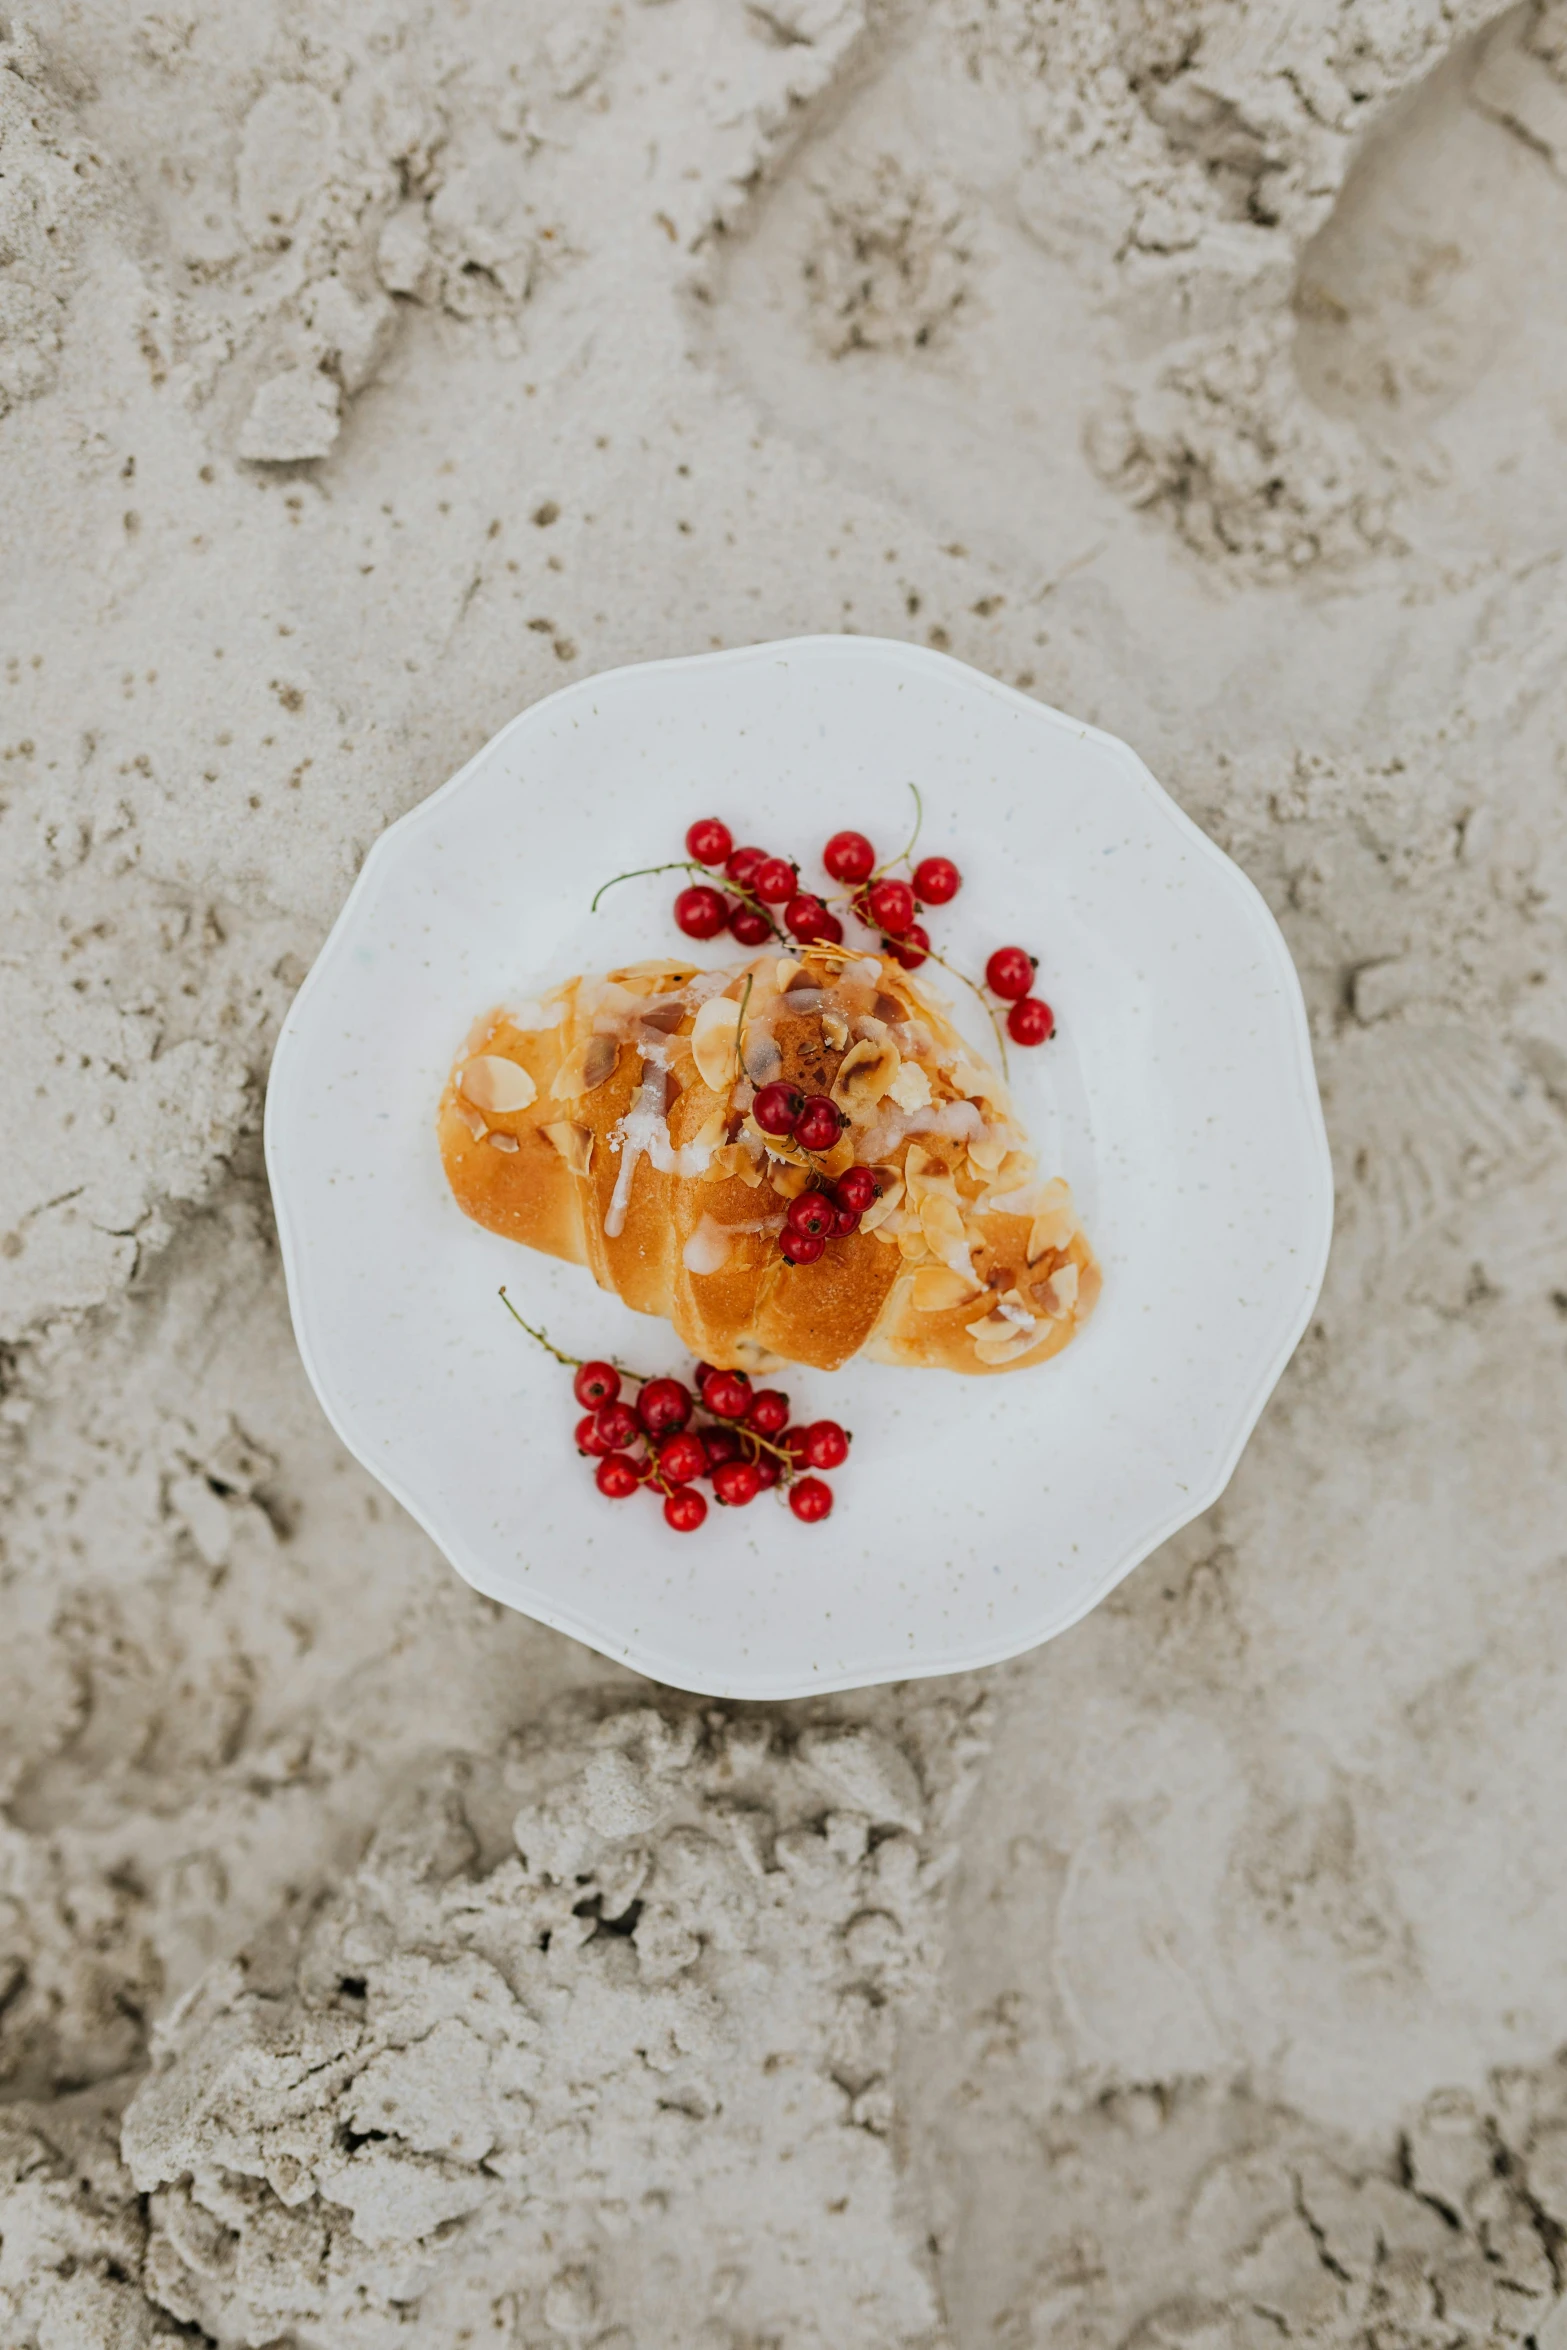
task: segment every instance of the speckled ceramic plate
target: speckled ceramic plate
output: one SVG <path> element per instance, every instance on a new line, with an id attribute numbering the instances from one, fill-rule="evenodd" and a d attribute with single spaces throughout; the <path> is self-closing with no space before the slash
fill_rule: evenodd
<path id="1" fill-rule="evenodd" d="M 899 643 L 829 636 L 623 669 L 572 686 L 527 711 L 378 842 L 284 1026 L 270 1079 L 265 1142 L 299 1346 L 322 1405 L 342 1438 L 480 1590 L 666 1682 L 718 1696 L 777 1697 L 985 1665 L 1039 1643 L 1078 1620 L 1146 1554 L 1218 1497 L 1313 1308 L 1330 1243 L 1331 1174 L 1299 986 L 1284 940 L 1252 883 L 1184 817 L 1127 747 L 942 656 Z M 705 812 L 806 862 L 832 830 L 852 823 L 890 853 L 906 836 L 912 779 L 925 796 L 924 850 L 954 854 L 966 887 L 933 926 L 945 952 L 975 972 L 998 942 L 1030 945 L 1060 1033 L 1044 1051 L 1013 1053 L 1015 1091 L 1047 1173 L 1066 1173 L 1105 1269 L 1098 1314 L 1060 1359 L 1013 1377 L 983 1380 L 870 1366 L 786 1375 L 799 1415 L 840 1417 L 856 1439 L 827 1525 L 803 1528 L 774 1495 L 676 1536 L 651 1501 L 605 1502 L 573 1449 L 569 1380 L 506 1316 L 499 1283 L 573 1355 L 614 1353 L 651 1371 L 689 1368 L 669 1326 L 631 1313 L 579 1271 L 514 1247 L 468 1223 L 448 1196 L 434 1140 L 434 1110 L 452 1056 L 476 1012 L 567 974 L 682 949 L 668 911 L 678 876 L 624 884 L 590 915 L 593 891 L 611 873 L 679 854 L 686 823 Z M 955 1014 L 984 1049 L 984 1017 L 969 1000 Z"/>

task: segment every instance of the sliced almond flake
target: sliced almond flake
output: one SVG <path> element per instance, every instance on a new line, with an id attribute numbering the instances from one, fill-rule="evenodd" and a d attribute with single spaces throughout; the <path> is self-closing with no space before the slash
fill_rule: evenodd
<path id="1" fill-rule="evenodd" d="M 1079 1292 L 1079 1269 L 1076 1263 L 1070 1261 L 1057 1268 L 1046 1286 L 1058 1314 L 1063 1315 L 1071 1311 L 1077 1303 Z"/>
<path id="2" fill-rule="evenodd" d="M 904 1160 L 911 1205 L 920 1205 L 926 1198 L 938 1197 L 948 1201 L 955 1209 L 960 1205 L 955 1175 L 942 1158 L 918 1144 L 912 1144 Z"/>
<path id="3" fill-rule="evenodd" d="M 802 972 L 802 964 L 789 957 L 782 957 L 777 960 L 775 967 L 775 977 L 777 989 L 781 993 L 786 993 Z"/>
<path id="4" fill-rule="evenodd" d="M 978 1138 L 969 1141 L 967 1148 L 971 1170 L 978 1175 L 991 1176 L 999 1172 L 1009 1147 L 1006 1136 L 988 1129 Z"/>
<path id="5" fill-rule="evenodd" d="M 726 1099 L 737 1074 L 736 1057 L 740 1012 L 739 1003 L 725 995 L 704 1002 L 697 1012 L 691 1038 L 691 1048 L 698 1072 L 709 1089 Z"/>
<path id="6" fill-rule="evenodd" d="M 754 1117 L 747 1115 L 741 1132 L 751 1146 L 776 1161 L 784 1161 L 808 1170 L 811 1163 L 806 1154 L 789 1138 L 767 1134 L 755 1123 Z"/>
<path id="7" fill-rule="evenodd" d="M 759 1023 L 747 1022 L 742 1036 L 742 1064 L 745 1075 L 758 1089 L 780 1077 L 783 1065 L 782 1053 L 774 1038 Z"/>
<path id="8" fill-rule="evenodd" d="M 816 1163 L 821 1172 L 830 1180 L 834 1181 L 855 1163 L 854 1137 L 851 1131 L 845 1130 L 829 1152 L 817 1155 Z"/>
<path id="9" fill-rule="evenodd" d="M 574 1174 L 586 1176 L 590 1170 L 594 1138 L 591 1130 L 575 1123 L 560 1121 L 545 1125 L 541 1130 Z"/>
<path id="10" fill-rule="evenodd" d="M 1032 1351 L 1039 1342 L 1036 1336 L 1019 1333 L 1015 1333 L 1009 1341 L 975 1341 L 975 1355 L 986 1367 L 998 1368 L 1020 1359 Z"/>
<path id="11" fill-rule="evenodd" d="M 1066 1249 L 1078 1227 L 1069 1187 L 1059 1176 L 1045 1186 L 1036 1204 L 1027 1247 L 1027 1262 L 1033 1264 L 1048 1251 Z"/>
<path id="12" fill-rule="evenodd" d="M 997 1309 L 987 1315 L 964 1326 L 967 1334 L 975 1339 L 996 1342 L 1012 1339 L 1018 1335 L 1016 1325 Z"/>
<path id="13" fill-rule="evenodd" d="M 841 1063 L 833 1084 L 831 1099 L 850 1116 L 865 1119 L 888 1092 L 895 1090 L 895 1081 L 901 1073 L 902 1065 L 896 1046 L 889 1041 L 878 1043 L 863 1041 L 852 1046 Z"/>
<path id="14" fill-rule="evenodd" d="M 919 1262 L 929 1254 L 923 1231 L 918 1227 L 905 1222 L 898 1232 L 897 1237 L 901 1255 L 913 1262 Z"/>
<path id="15" fill-rule="evenodd" d="M 870 1228 L 875 1238 L 883 1244 L 892 1245 L 899 1243 L 900 1235 L 887 1224 L 883 1223 Z M 862 1218 L 861 1230 L 866 1229 Z"/>
<path id="16" fill-rule="evenodd" d="M 951 1065 L 949 1075 L 955 1090 L 965 1096 L 989 1104 L 1006 1115 L 1011 1112 L 1011 1102 L 1007 1087 L 999 1074 L 986 1066 L 966 1059 L 960 1059 Z"/>
<path id="17" fill-rule="evenodd" d="M 517 1138 L 509 1134 L 495 1131 L 489 1133 L 486 1139 L 491 1148 L 504 1153 L 516 1153 L 520 1149 Z"/>
<path id="18" fill-rule="evenodd" d="M 805 1165 L 775 1161 L 769 1171 L 769 1179 L 775 1192 L 786 1200 L 797 1197 L 807 1189 L 811 1180 L 811 1169 Z"/>
<path id="19" fill-rule="evenodd" d="M 715 1153 L 723 1146 L 727 1123 L 727 1114 L 721 1106 L 707 1119 L 685 1147 L 689 1149 L 699 1149 Z"/>
<path id="20" fill-rule="evenodd" d="M 485 1120 L 467 1103 L 459 1097 L 454 1099 L 453 1107 L 458 1116 L 475 1140 L 482 1140 L 488 1131 Z"/>
<path id="21" fill-rule="evenodd" d="M 619 1045 L 615 1037 L 596 1032 L 578 1045 L 564 1060 L 551 1086 L 551 1097 L 560 1100 L 575 1099 L 595 1090 L 613 1074 L 618 1063 Z"/>
<path id="22" fill-rule="evenodd" d="M 463 1068 L 459 1081 L 461 1091 L 477 1109 L 493 1114 L 509 1114 L 526 1108 L 535 1100 L 537 1091 L 534 1079 L 520 1064 L 502 1056 L 485 1054 L 470 1059 Z"/>
<path id="23" fill-rule="evenodd" d="M 915 1310 L 922 1312 L 948 1311 L 971 1302 L 979 1293 L 977 1284 L 943 1265 L 923 1267 L 915 1274 L 912 1285 L 912 1299 Z"/>
<path id="24" fill-rule="evenodd" d="M 887 1095 L 904 1111 L 913 1112 L 929 1106 L 932 1098 L 929 1077 L 923 1068 L 916 1062 L 904 1060 L 901 1064 L 886 1089 Z"/>
<path id="25" fill-rule="evenodd" d="M 824 1038 L 831 1049 L 840 1050 L 847 1044 L 849 1035 L 848 1025 L 839 1012 L 829 1009 L 823 1009 L 822 1020 Z"/>
<path id="26" fill-rule="evenodd" d="M 707 1169 L 708 1178 L 736 1177 L 753 1189 L 763 1182 L 762 1168 L 742 1143 L 737 1142 L 716 1149 Z"/>
<path id="27" fill-rule="evenodd" d="M 859 1229 L 865 1231 L 876 1231 L 897 1211 L 905 1195 L 905 1179 L 900 1171 L 890 1168 L 873 1169 L 881 1188 L 880 1195 L 862 1215 Z"/>

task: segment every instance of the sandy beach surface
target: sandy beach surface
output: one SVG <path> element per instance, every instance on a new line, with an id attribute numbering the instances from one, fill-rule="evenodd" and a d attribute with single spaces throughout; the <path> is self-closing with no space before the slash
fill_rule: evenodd
<path id="1" fill-rule="evenodd" d="M 1567 1361 L 1567 5 L 1449 0 L 266 0 L 0 0 L 0 986 L 5 1143 L 0 1155 L 0 2341 L 6 2350 L 129 2350 L 176 2340 L 273 2350 L 1183 2350 L 1567 2342 L 1564 1371 Z M 716 1707 L 658 1690 L 473 1595 L 332 1439 L 294 1354 L 260 1157 L 261 1091 L 276 1028 L 370 841 L 530 700 L 612 663 L 834 628 L 930 643 L 1124 736 L 1269 897 L 1303 974 L 1341 1197 L 1321 1310 L 1224 1499 L 1067 1637 L 997 1672 L 806 1706 Z"/>

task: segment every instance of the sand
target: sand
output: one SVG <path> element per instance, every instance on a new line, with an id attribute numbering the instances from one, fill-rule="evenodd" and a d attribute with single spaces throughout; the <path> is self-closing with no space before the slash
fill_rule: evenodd
<path id="1" fill-rule="evenodd" d="M 296 0 L 214 9 L 0 8 L 0 858 L 4 895 L 0 1309 L 6 1502 L 0 1592 L 0 2340 L 7 2350 L 124 2350 L 163 2339 L 282 2350 L 547 2350 L 1260 2350 L 1278 2343 L 1567 2342 L 1567 1895 L 1559 1824 L 1567 1629 L 1560 1502 L 1567 1305 L 1567 719 L 1567 9 L 1454 0 L 589 0 L 436 6 Z M 1319 1315 L 1225 1498 L 1070 1636 L 995 1674 L 807 1706 L 714 1708 L 654 1689 L 471 1595 L 330 1437 L 293 1354 L 258 1144 L 270 1043 L 368 842 L 531 699 L 613 662 L 835 627 L 929 642 L 1124 735 L 1269 896 L 1303 972 L 1340 1184 L 1339 1235 Z"/>

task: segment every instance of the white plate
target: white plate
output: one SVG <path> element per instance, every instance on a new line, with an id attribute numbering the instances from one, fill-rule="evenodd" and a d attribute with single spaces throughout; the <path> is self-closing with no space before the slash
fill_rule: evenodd
<path id="1" fill-rule="evenodd" d="M 1078 1620 L 1154 1547 L 1215 1501 L 1313 1308 L 1330 1244 L 1331 1174 L 1299 985 L 1281 934 L 1252 883 L 1185 818 L 1128 748 L 951 660 L 902 643 L 825 636 L 618 670 L 569 687 L 519 716 L 455 778 L 381 837 L 284 1025 L 267 1098 L 266 1147 L 298 1344 L 336 1431 L 478 1589 L 664 1681 L 712 1695 L 772 1698 L 985 1665 L 1025 1650 Z M 1012 1051 L 1015 1089 L 1047 1173 L 1067 1173 L 1104 1266 L 1103 1300 L 1086 1332 L 1051 1364 L 1000 1380 L 867 1366 L 779 1375 L 807 1417 L 832 1412 L 856 1437 L 826 1526 L 803 1528 L 774 1495 L 677 1536 L 648 1497 L 605 1502 L 573 1449 L 569 1378 L 515 1327 L 495 1295 L 499 1284 L 571 1354 L 614 1353 L 650 1371 L 690 1367 L 667 1324 L 632 1314 L 582 1272 L 513 1246 L 467 1222 L 448 1195 L 434 1139 L 434 1109 L 453 1054 L 476 1013 L 570 973 L 685 949 L 668 911 L 681 875 L 624 883 L 590 916 L 593 891 L 614 872 L 680 855 L 688 821 L 711 812 L 820 877 L 819 844 L 841 825 L 865 829 L 886 856 L 906 837 L 912 779 L 925 795 L 923 849 L 954 854 L 966 886 L 931 922 L 939 946 L 972 972 L 1003 941 L 1031 947 L 1060 1032 L 1044 1051 Z M 954 1010 L 982 1046 L 984 1021 L 969 998 Z"/>

